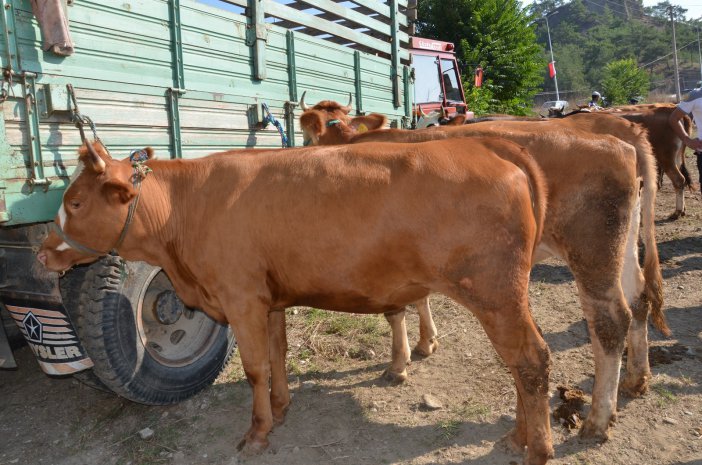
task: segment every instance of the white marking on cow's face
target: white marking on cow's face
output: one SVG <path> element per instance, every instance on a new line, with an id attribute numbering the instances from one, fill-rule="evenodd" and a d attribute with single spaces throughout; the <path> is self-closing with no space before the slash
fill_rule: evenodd
<path id="1" fill-rule="evenodd" d="M 62 251 L 67 250 L 71 248 L 71 246 L 65 242 L 63 242 L 57 246 L 55 250 L 58 251 Z"/>
<path id="2" fill-rule="evenodd" d="M 59 226 L 63 229 L 66 222 L 67 216 L 64 206 L 62 201 L 58 213 L 59 222 Z"/>
<path id="3" fill-rule="evenodd" d="M 67 219 L 67 214 L 64 205 L 65 194 L 76 179 L 79 177 L 83 170 L 85 165 L 81 162 L 79 162 L 74 171 L 70 177 L 69 184 L 65 190 L 59 210 L 58 215 L 59 227 L 64 231 Z M 61 251 L 70 249 L 71 247 L 68 243 L 63 242 L 56 247 L 56 251 Z"/>

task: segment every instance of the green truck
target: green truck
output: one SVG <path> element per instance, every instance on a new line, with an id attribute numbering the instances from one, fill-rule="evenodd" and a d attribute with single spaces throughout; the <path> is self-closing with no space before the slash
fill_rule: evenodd
<path id="1" fill-rule="evenodd" d="M 145 263 L 126 262 L 111 254 L 89 266 L 77 267 L 62 276 L 45 271 L 35 259 L 36 250 L 48 232 L 76 163 L 76 152 L 82 141 L 75 123 L 82 124 L 90 138 L 99 137 L 115 157 L 126 157 L 132 149 L 152 146 L 160 158 L 192 158 L 231 148 L 297 146 L 303 138 L 296 124 L 302 92 L 308 102 L 331 98 L 345 103 L 351 97 L 356 114 L 378 112 L 386 114 L 394 127 L 411 127 L 413 116 L 413 93 L 410 43 L 416 0 L 354 0 L 348 3 L 329 0 L 99 0 L 2 0 L 0 59 L 3 74 L 0 89 L 0 312 L 0 367 L 12 368 L 15 364 L 9 344 L 21 333 L 47 375 L 71 376 L 146 405 L 182 401 L 213 382 L 225 364 L 235 344 L 230 331 L 198 311 L 184 307 L 163 270 Z"/>

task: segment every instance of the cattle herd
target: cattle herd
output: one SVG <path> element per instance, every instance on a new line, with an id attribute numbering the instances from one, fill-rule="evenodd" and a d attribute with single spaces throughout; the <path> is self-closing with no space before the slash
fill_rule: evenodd
<path id="1" fill-rule="evenodd" d="M 615 113 L 582 113 L 560 119 L 513 121 L 497 116 L 481 122 L 416 130 L 384 129 L 386 118 L 378 114 L 350 117 L 351 107 L 325 100 L 309 108 L 302 98 L 300 121 L 306 148 L 230 151 L 195 160 L 157 160 L 147 148 L 148 161 L 114 160 L 100 143 L 86 143 L 79 151 L 79 165 L 64 195 L 53 230 L 36 256 L 49 270 L 61 272 L 116 249 L 124 259 L 145 261 L 164 269 L 184 303 L 231 325 L 237 338 L 242 364 L 253 393 L 252 423 L 238 447 L 246 454 L 261 453 L 268 445 L 268 432 L 283 421 L 291 400 L 287 382 L 285 308 L 298 305 L 355 313 L 383 313 L 392 327 L 392 361 L 385 375 L 400 382 L 405 379 L 410 355 L 404 316 L 405 306 L 415 303 L 420 312 L 420 339 L 414 350 L 428 356 L 439 346 L 427 296 L 437 291 L 462 304 L 476 316 L 514 378 L 517 393 L 516 424 L 507 441 L 527 464 L 543 464 L 553 457 L 548 402 L 550 357 L 548 348 L 531 316 L 528 299 L 529 272 L 534 264 L 551 256 L 562 259 L 573 273 L 592 342 L 595 366 L 592 406 L 580 435 L 604 441 L 615 419 L 618 392 L 634 397 L 646 393 L 651 375 L 648 358 L 648 315 L 659 332 L 670 334 L 663 313 L 662 281 L 655 236 L 656 167 L 673 181 L 679 198 L 674 215 L 684 215 L 683 190 L 690 178 L 677 162 L 684 148 L 667 124 L 673 106 L 660 105 L 629 107 Z M 621 359 L 626 344 L 628 352 L 625 373 L 620 381 Z M 643 245 L 643 267 L 639 259 L 639 236 Z"/>

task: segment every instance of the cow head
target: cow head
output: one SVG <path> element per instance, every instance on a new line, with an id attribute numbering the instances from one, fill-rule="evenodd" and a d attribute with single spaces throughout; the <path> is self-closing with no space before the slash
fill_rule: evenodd
<path id="1" fill-rule="evenodd" d="M 330 100 L 324 100 L 319 102 L 310 108 L 305 102 L 306 91 L 303 93 L 299 103 L 300 108 L 305 112 L 309 110 L 319 110 L 327 112 L 334 115 L 334 118 L 347 122 L 350 118 L 348 115 L 352 109 L 352 101 L 353 99 L 351 94 L 349 94 L 349 101 L 347 105 L 343 107 L 340 103 Z"/>
<path id="2" fill-rule="evenodd" d="M 91 144 L 87 142 L 79 150 L 79 163 L 64 193 L 62 201 L 52 229 L 37 254 L 37 259 L 51 271 L 63 272 L 77 264 L 91 262 L 106 254 L 118 244 L 127 220 L 129 206 L 137 193 L 132 181 L 135 173 L 129 158 L 119 161 L 113 160 L 107 152 L 103 145 L 97 142 Z M 150 147 L 143 151 L 147 158 L 152 158 L 154 152 Z"/>
<path id="3" fill-rule="evenodd" d="M 387 124 L 387 118 L 383 115 L 375 113 L 354 117 L 349 117 L 351 97 L 347 106 L 342 106 L 338 103 L 330 100 L 322 101 L 311 107 L 304 104 L 304 93 L 299 106 L 304 110 L 300 118 L 300 123 L 303 133 L 304 145 L 331 145 L 348 143 L 353 136 L 371 130 L 381 128 Z"/>
<path id="4" fill-rule="evenodd" d="M 430 127 L 445 126 L 454 126 L 463 125 L 466 121 L 466 116 L 461 114 L 455 113 L 451 116 L 446 108 L 441 111 L 435 110 L 429 113 L 425 113 L 419 105 L 418 110 L 418 117 L 416 125 L 417 130 Z"/>

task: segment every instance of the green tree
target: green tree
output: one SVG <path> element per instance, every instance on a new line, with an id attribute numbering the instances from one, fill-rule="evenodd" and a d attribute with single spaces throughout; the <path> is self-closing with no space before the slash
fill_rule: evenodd
<path id="1" fill-rule="evenodd" d="M 604 75 L 601 84 L 604 94 L 611 104 L 617 105 L 626 104 L 632 96 L 647 95 L 649 88 L 649 79 L 648 75 L 645 71 L 638 68 L 634 59 L 623 59 L 610 62 L 604 68 Z"/>
<path id="2" fill-rule="evenodd" d="M 518 0 L 420 0 L 418 7 L 418 35 L 453 42 L 457 45 L 457 55 L 463 64 L 471 71 L 480 64 L 484 70 L 484 92 L 476 92 L 475 96 L 483 94 L 491 96 L 480 100 L 490 102 L 488 111 L 505 111 L 518 114 L 528 114 L 534 96 L 543 81 L 542 71 L 547 67 L 542 55 L 543 47 L 537 43 L 531 16 Z M 464 82 L 467 93 L 473 95 L 471 82 Z"/>
<path id="3" fill-rule="evenodd" d="M 650 7 L 645 7 L 644 10 L 647 14 L 653 17 L 668 20 L 669 18 L 669 8 L 673 7 L 673 12 L 676 20 L 685 20 L 685 17 L 688 10 L 677 5 L 673 5 L 667 0 Z"/>

